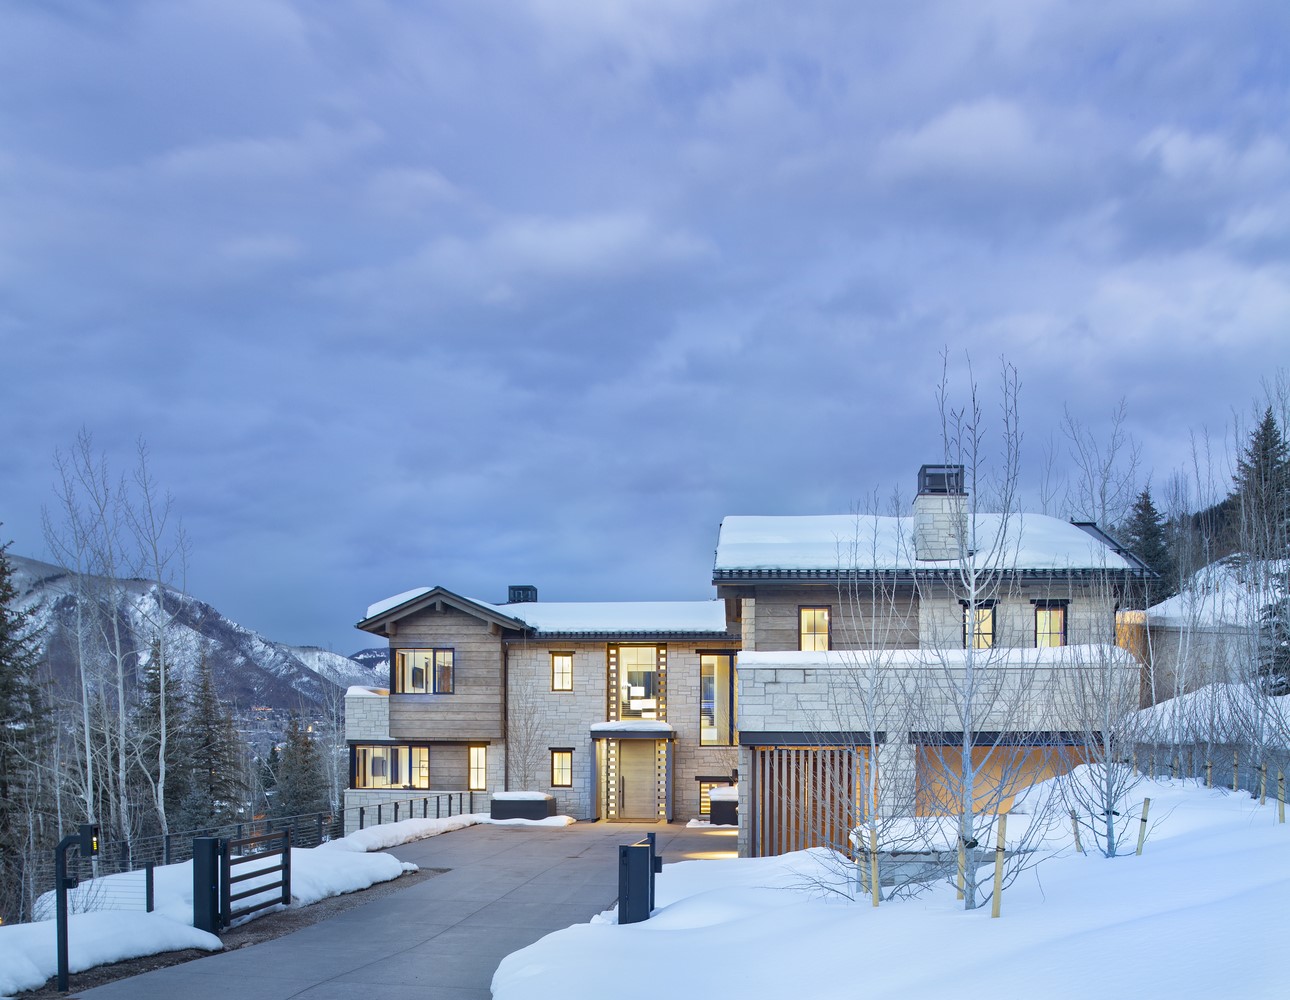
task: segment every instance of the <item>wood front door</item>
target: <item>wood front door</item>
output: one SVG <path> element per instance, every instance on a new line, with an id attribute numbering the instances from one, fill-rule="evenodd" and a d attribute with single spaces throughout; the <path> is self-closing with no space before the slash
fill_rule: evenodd
<path id="1" fill-rule="evenodd" d="M 619 818 L 626 820 L 657 821 L 659 817 L 657 758 L 656 741 L 648 739 L 628 739 L 619 741 L 619 759 L 620 763 L 618 812 Z"/>

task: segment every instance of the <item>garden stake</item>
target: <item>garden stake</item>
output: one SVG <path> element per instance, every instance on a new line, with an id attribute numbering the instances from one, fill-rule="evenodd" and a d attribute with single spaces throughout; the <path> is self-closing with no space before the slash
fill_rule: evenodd
<path id="1" fill-rule="evenodd" d="M 992 918 L 998 918 L 1000 914 L 1005 848 L 1006 812 L 998 817 L 998 827 L 996 851 L 994 881 L 994 888 L 992 906 Z"/>
<path id="2" fill-rule="evenodd" d="M 1239 789 L 1239 751 L 1233 750 L 1233 793 Z"/>
<path id="3" fill-rule="evenodd" d="M 1075 848 L 1079 853 L 1083 853 L 1081 844 L 1076 811 L 1072 808 L 1070 815 L 1074 839 Z"/>
<path id="4" fill-rule="evenodd" d="M 1278 821 L 1281 825 L 1285 823 L 1285 800 L 1284 777 L 1283 771 L 1279 770 L 1277 775 L 1278 787 L 1277 793 L 1278 799 Z"/>
<path id="5" fill-rule="evenodd" d="M 1266 761 L 1261 765 L 1260 774 L 1260 805 L 1264 805 L 1266 801 L 1267 767 Z"/>
<path id="6" fill-rule="evenodd" d="M 872 898 L 872 906 L 879 907 L 880 897 L 879 868 L 877 850 L 877 836 L 876 829 L 871 827 L 870 832 L 870 855 Z"/>
<path id="7" fill-rule="evenodd" d="M 1141 857 L 1147 829 L 1148 814 L 1150 802 L 1150 798 L 1144 798 L 1144 800 L 1136 853 L 1136 854 Z"/>
<path id="8" fill-rule="evenodd" d="M 963 900 L 965 896 L 964 888 L 966 862 L 965 861 L 965 851 L 962 834 L 960 834 L 958 849 L 957 888 L 957 899 Z"/>
<path id="9" fill-rule="evenodd" d="M 1212 763 L 1210 760 L 1206 760 L 1205 764 L 1206 782 L 1206 788 L 1212 788 Z"/>

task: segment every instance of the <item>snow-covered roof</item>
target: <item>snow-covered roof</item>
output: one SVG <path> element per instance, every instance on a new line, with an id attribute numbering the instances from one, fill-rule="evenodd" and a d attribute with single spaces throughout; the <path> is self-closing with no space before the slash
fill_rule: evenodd
<path id="1" fill-rule="evenodd" d="M 1257 620 L 1261 609 L 1285 593 L 1290 560 L 1251 560 L 1238 557 L 1227 557 L 1202 567 L 1190 577 L 1183 591 L 1149 608 L 1146 613 L 1148 625 L 1183 628 L 1218 629 L 1249 626 Z"/>
<path id="2" fill-rule="evenodd" d="M 970 651 L 958 648 L 925 648 L 927 649 L 854 651 L 839 650 L 821 651 L 743 651 L 738 654 L 738 668 L 741 672 L 760 669 L 857 669 L 876 665 L 895 668 L 913 668 L 930 666 L 952 669 L 965 665 Z M 1082 644 L 1044 648 L 996 648 L 971 651 L 978 663 L 989 661 L 991 667 L 1047 667 L 1113 663 L 1136 669 L 1140 666 L 1139 661 L 1127 650 L 1111 644 Z"/>
<path id="3" fill-rule="evenodd" d="M 811 515 L 807 516 L 727 516 L 720 528 L 714 571 L 717 576 L 777 570 L 831 572 L 842 570 L 909 571 L 955 564 L 914 558 L 914 519 L 910 516 L 852 515 Z M 974 517 L 976 548 L 983 553 L 979 557 L 1002 569 L 1038 571 L 1095 569 L 1126 570 L 1137 566 L 1082 527 L 1057 518 L 1036 514 L 1020 514 L 1007 517 L 1005 537 L 997 552 L 986 554 L 1003 530 L 1003 515 L 985 512 Z"/>
<path id="4" fill-rule="evenodd" d="M 365 619 L 370 619 L 409 601 L 430 592 L 432 588 L 428 587 L 418 587 L 374 603 L 367 608 Z"/>
<path id="5" fill-rule="evenodd" d="M 540 633 L 579 634 L 622 634 L 705 633 L 724 634 L 726 630 L 725 602 L 713 600 L 692 602 L 535 602 L 488 606 L 498 613 L 519 619 Z"/>
<path id="6" fill-rule="evenodd" d="M 594 723 L 590 727 L 591 733 L 628 732 L 655 733 L 672 733 L 676 731 L 674 726 L 668 722 L 657 720 L 633 719 L 619 720 Z"/>
<path id="7" fill-rule="evenodd" d="M 423 587 L 407 591 L 371 605 L 361 626 L 369 620 L 432 595 L 466 611 L 500 618 L 503 625 L 517 627 L 526 626 L 539 633 L 565 635 L 726 635 L 725 603 L 719 600 L 658 602 L 533 602 L 506 604 L 494 604 L 454 594 L 440 588 Z"/>
<path id="8" fill-rule="evenodd" d="M 357 685 L 354 685 L 347 688 L 345 698 L 366 697 L 376 698 L 387 697 L 389 693 L 388 689 Z"/>

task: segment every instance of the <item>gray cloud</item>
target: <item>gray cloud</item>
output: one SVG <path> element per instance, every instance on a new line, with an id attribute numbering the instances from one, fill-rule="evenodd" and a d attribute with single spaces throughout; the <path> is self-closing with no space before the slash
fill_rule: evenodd
<path id="1" fill-rule="evenodd" d="M 845 511 L 873 491 L 910 490 L 916 465 L 939 456 L 933 392 L 945 346 L 959 388 L 966 353 L 988 386 L 1002 354 L 1019 365 L 1029 459 L 1069 407 L 1095 423 L 1123 396 L 1157 481 L 1188 458 L 1188 427 L 1222 428 L 1270 370 L 1288 363 L 1290 212 L 1284 5 L 1126 2 L 1097 12 L 1064 0 L 905 4 L 657 2 L 418 5 L 194 2 L 25 5 L 7 13 L 0 60 L 11 86 L 0 96 L 0 327 L 6 391 L 0 403 L 0 518 L 21 552 L 40 555 L 39 507 L 49 499 L 50 455 L 85 425 L 119 465 L 142 435 L 194 533 L 190 588 L 273 638 L 350 648 L 364 640 L 348 628 L 371 600 L 426 582 L 498 598 L 508 582 L 534 582 L 548 598 L 704 596 L 716 526 L 725 513 Z"/>

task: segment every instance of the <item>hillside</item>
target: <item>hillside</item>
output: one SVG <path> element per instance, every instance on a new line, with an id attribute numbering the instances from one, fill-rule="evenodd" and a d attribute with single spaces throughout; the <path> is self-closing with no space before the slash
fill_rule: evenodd
<path id="1" fill-rule="evenodd" d="M 135 683 L 142 676 L 150 655 L 152 623 L 166 619 L 166 650 L 175 675 L 185 682 L 193 681 L 203 654 L 210 662 L 222 698 L 238 708 L 267 707 L 280 710 L 313 712 L 352 684 L 383 685 L 387 679 L 383 664 L 364 663 L 315 647 L 298 647 L 274 641 L 225 617 L 210 604 L 144 580 L 79 579 L 56 566 L 10 553 L 19 607 L 33 609 L 40 634 L 40 650 L 59 690 L 72 697 L 76 691 L 78 606 L 87 658 L 108 670 L 104 637 L 114 619 L 120 625 Z"/>

